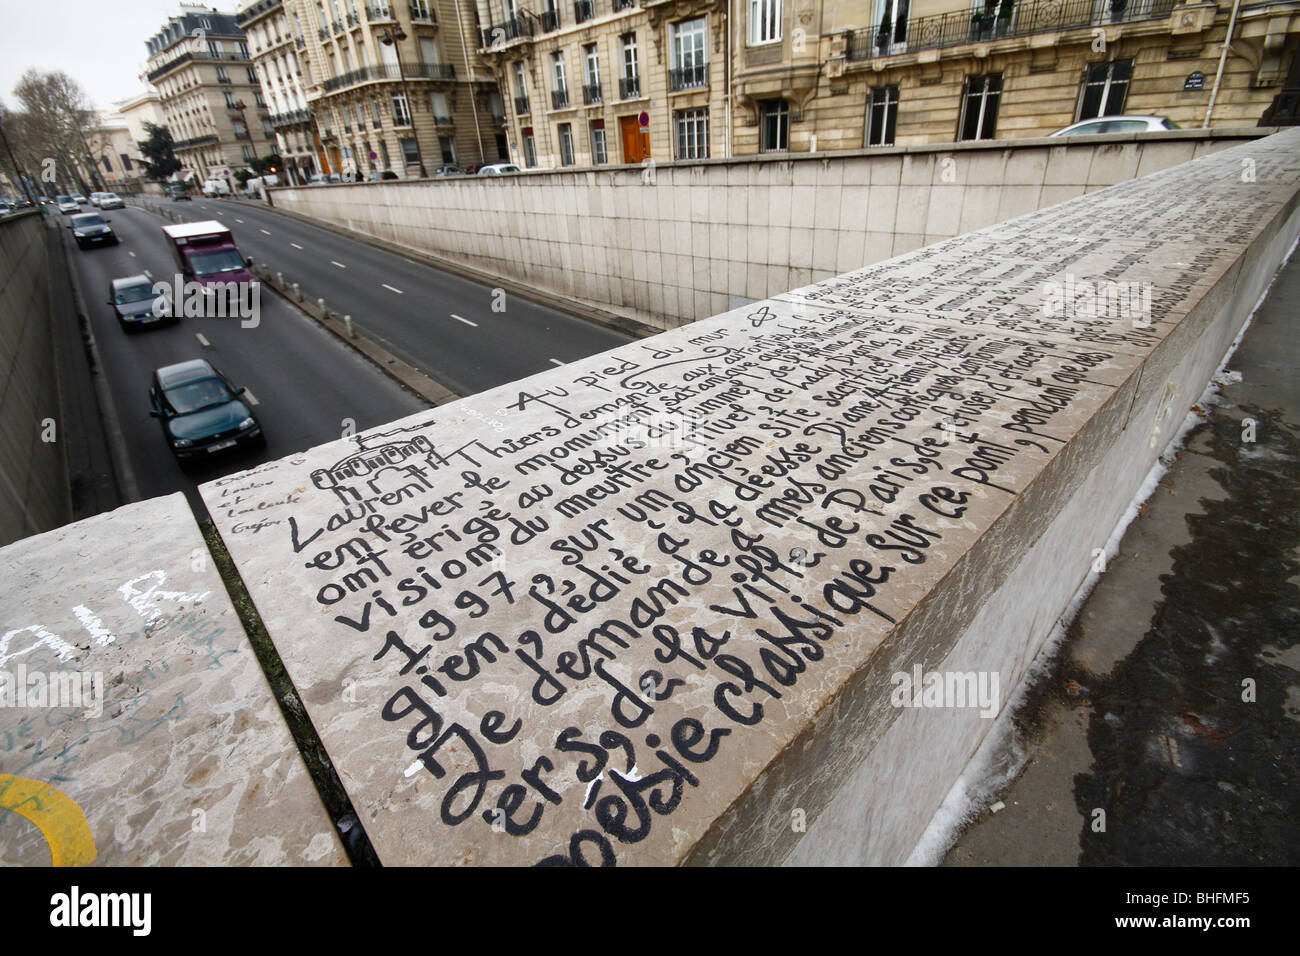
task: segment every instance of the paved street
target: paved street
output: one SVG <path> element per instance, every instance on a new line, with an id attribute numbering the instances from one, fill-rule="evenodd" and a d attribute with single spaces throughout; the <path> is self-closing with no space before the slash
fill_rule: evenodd
<path id="1" fill-rule="evenodd" d="M 261 296 L 261 323 L 255 328 L 244 328 L 238 319 L 182 319 L 178 324 L 127 334 L 120 328 L 107 301 L 110 280 L 143 272 L 166 282 L 174 275 L 173 259 L 160 228 L 165 222 L 153 213 L 130 207 L 105 213 L 121 240 L 120 245 L 79 250 L 64 230 L 70 263 L 88 308 L 89 320 L 111 395 L 139 495 L 145 498 L 183 490 L 198 514 L 204 513 L 195 484 L 337 439 L 349 422 L 359 431 L 427 408 L 425 401 L 408 392 L 271 291 Z M 158 367 L 194 358 L 205 358 L 251 393 L 250 402 L 267 435 L 267 447 L 252 454 L 227 454 L 187 474 L 178 466 L 165 442 L 158 421 L 149 415 L 148 390 L 151 372 Z"/>
<path id="2" fill-rule="evenodd" d="M 558 364 L 606 351 L 631 341 L 626 335 L 508 294 L 504 313 L 492 311 L 492 287 L 414 261 L 281 214 L 271 209 L 247 203 L 197 198 L 193 202 L 168 204 L 187 220 L 215 219 L 230 227 L 241 250 L 297 283 L 313 298 L 325 297 L 328 308 L 352 315 L 359 328 L 401 358 L 460 395 L 468 395 L 514 381 Z"/>

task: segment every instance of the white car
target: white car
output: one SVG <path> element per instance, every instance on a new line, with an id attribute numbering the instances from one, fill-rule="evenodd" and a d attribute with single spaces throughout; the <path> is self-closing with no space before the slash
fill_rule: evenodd
<path id="1" fill-rule="evenodd" d="M 232 194 L 229 186 L 225 181 L 217 179 L 205 181 L 202 191 L 204 196 L 210 198 L 218 196 L 228 196 Z"/>
<path id="2" fill-rule="evenodd" d="M 125 207 L 124 200 L 116 194 L 111 192 L 100 193 L 98 205 L 100 209 L 104 210 L 111 209 L 120 209 Z"/>
<path id="3" fill-rule="evenodd" d="M 71 195 L 61 195 L 57 197 L 58 208 L 61 213 L 68 214 L 78 213 L 81 211 L 80 206 L 75 197 Z"/>
<path id="4" fill-rule="evenodd" d="M 1134 133 L 1178 129 L 1176 125 L 1165 118 L 1154 116 L 1113 115 L 1113 116 L 1095 117 L 1075 123 L 1051 134 L 1052 137 L 1101 134 L 1106 133 Z"/>
<path id="5" fill-rule="evenodd" d="M 480 169 L 477 174 L 481 176 L 488 175 L 502 175 L 512 173 L 518 173 L 523 171 L 517 165 L 509 163 L 500 163 L 485 166 Z"/>
<path id="6" fill-rule="evenodd" d="M 101 198 L 107 194 L 100 191 L 91 192 L 90 199 L 90 203 L 98 208 Z"/>

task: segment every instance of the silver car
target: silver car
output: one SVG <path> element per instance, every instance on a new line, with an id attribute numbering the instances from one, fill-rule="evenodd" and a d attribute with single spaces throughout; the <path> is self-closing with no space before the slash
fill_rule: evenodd
<path id="1" fill-rule="evenodd" d="M 101 193 L 98 205 L 103 210 L 124 208 L 124 201 L 117 194 L 110 192 Z"/>
<path id="2" fill-rule="evenodd" d="M 1051 134 L 1052 137 L 1101 134 L 1108 133 L 1133 133 L 1159 131 L 1177 129 L 1176 125 L 1167 119 L 1155 116 L 1115 115 L 1092 118 L 1075 123 Z"/>

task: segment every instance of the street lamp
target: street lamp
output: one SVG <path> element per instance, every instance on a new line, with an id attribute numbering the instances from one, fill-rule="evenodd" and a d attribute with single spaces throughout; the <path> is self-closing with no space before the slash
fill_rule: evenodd
<path id="1" fill-rule="evenodd" d="M 408 37 L 399 24 L 395 29 L 386 27 L 379 40 L 385 45 L 393 47 L 395 53 L 403 95 L 412 129 L 413 139 L 415 143 L 418 163 L 421 178 L 427 178 L 428 174 L 424 163 L 418 137 L 418 133 L 414 121 L 414 106 L 408 94 L 406 80 L 398 43 Z"/>

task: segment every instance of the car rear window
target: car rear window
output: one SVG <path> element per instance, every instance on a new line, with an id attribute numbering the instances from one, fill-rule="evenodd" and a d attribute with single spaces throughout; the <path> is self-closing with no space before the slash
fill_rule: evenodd
<path id="1" fill-rule="evenodd" d="M 155 296 L 151 283 L 141 283 L 117 288 L 114 293 L 114 299 L 117 304 L 122 304 L 136 302 L 154 298 Z"/>
<path id="2" fill-rule="evenodd" d="M 206 378 L 164 390 L 166 399 L 173 410 L 179 414 L 185 414 L 231 401 L 234 397 L 224 383 L 215 378 Z"/>

